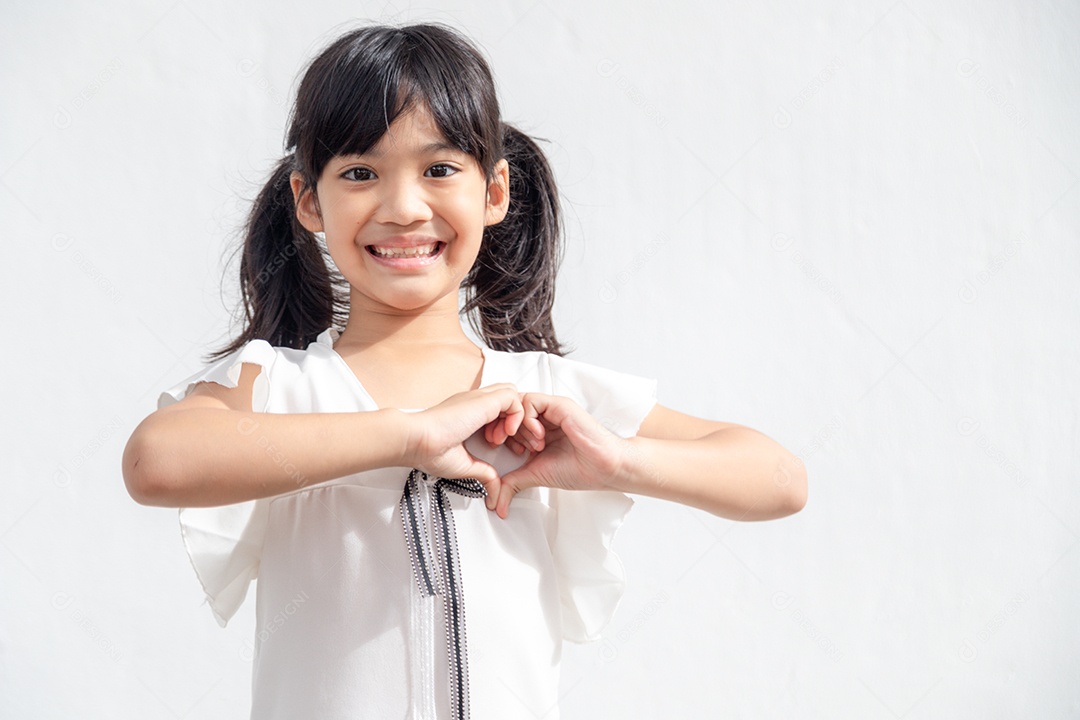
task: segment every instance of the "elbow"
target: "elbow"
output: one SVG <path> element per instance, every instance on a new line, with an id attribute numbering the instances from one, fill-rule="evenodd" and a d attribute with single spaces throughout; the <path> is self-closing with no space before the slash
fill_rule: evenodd
<path id="1" fill-rule="evenodd" d="M 807 479 L 804 473 L 800 482 L 794 483 L 788 494 L 788 515 L 794 514 L 799 512 L 805 507 L 808 497 Z"/>
<path id="2" fill-rule="evenodd" d="M 148 463 L 142 448 L 137 439 L 137 435 L 133 435 L 129 440 L 124 451 L 122 461 L 122 473 L 126 489 L 133 500 L 139 504 L 150 506 L 158 504 L 154 501 L 160 495 L 160 483 L 155 482 L 154 474 L 148 471 Z"/>
<path id="3" fill-rule="evenodd" d="M 788 462 L 782 464 L 773 478 L 781 491 L 780 510 L 778 517 L 788 516 L 799 512 L 805 507 L 808 497 L 808 479 L 805 465 L 799 457 L 793 455 Z"/>
<path id="4" fill-rule="evenodd" d="M 137 428 L 129 440 L 124 450 L 122 460 L 122 473 L 126 489 L 133 500 L 140 505 L 166 507 L 172 506 L 170 500 L 172 483 L 163 471 L 162 463 L 153 462 L 156 455 L 154 447 L 141 428 Z"/>

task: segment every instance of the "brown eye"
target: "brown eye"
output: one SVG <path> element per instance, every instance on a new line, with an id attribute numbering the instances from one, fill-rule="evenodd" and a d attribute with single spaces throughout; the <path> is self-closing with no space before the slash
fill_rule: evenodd
<path id="1" fill-rule="evenodd" d="M 361 167 L 352 168 L 343 173 L 342 177 L 348 180 L 357 181 L 365 181 L 374 178 L 374 174 L 370 169 Z"/>
<path id="2" fill-rule="evenodd" d="M 429 168 L 426 174 L 432 177 L 442 178 L 447 177 L 457 172 L 457 169 L 451 166 L 444 164 L 436 164 Z"/>

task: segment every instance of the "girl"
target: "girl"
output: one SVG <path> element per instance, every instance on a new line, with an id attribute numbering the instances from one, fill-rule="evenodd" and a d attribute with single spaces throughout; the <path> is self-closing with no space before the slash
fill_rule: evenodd
<path id="1" fill-rule="evenodd" d="M 131 497 L 143 504 L 179 507 L 183 540 L 214 615 L 224 627 L 257 577 L 252 718 L 531 718 L 557 715 L 560 642 L 595 640 L 615 610 L 623 585 L 621 566 L 609 546 L 636 493 L 681 502 L 724 517 L 757 521 L 796 513 L 805 503 L 806 477 L 798 458 L 751 428 L 692 417 L 655 404 L 655 382 L 564 358 L 550 320 L 560 239 L 557 191 L 542 152 L 527 136 L 502 122 L 489 67 L 476 49 L 453 30 L 437 25 L 360 28 L 336 40 L 310 64 L 299 87 L 283 158 L 259 196 L 250 216 L 240 267 L 246 326 L 208 367 L 162 394 L 158 409 L 135 429 L 124 452 L 123 473 Z M 467 313 L 485 345 L 470 342 L 459 319 Z"/>

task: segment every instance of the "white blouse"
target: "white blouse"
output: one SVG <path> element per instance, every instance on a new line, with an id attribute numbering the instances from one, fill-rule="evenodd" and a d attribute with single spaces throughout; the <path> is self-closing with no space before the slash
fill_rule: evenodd
<path id="1" fill-rule="evenodd" d="M 505 521 L 486 508 L 483 499 L 437 488 L 432 479 L 417 473 L 408 505 L 401 503 L 411 468 L 382 468 L 308 486 L 300 471 L 254 427 L 241 429 L 297 479 L 297 490 L 266 498 L 214 508 L 183 508 L 178 512 L 183 540 L 214 617 L 223 628 L 245 599 L 251 581 L 257 579 L 251 718 L 261 720 L 388 718 L 497 720 L 557 718 L 561 643 L 595 641 L 614 613 L 624 588 L 623 569 L 609 545 L 634 501 L 621 492 L 528 488 L 514 498 Z M 375 411 L 377 405 L 333 346 L 339 334 L 330 327 L 304 350 L 277 347 L 256 339 L 161 394 L 159 409 L 182 399 L 196 382 L 209 381 L 235 388 L 244 362 L 262 366 L 253 393 L 253 411 L 276 413 Z M 481 386 L 510 381 L 520 390 L 569 396 L 618 436 L 631 437 L 656 402 L 656 381 L 541 352 L 506 353 L 485 348 Z M 478 434 L 465 447 L 505 475 L 524 461 L 506 447 L 489 448 Z M 436 525 L 439 494 L 450 518 L 443 527 Z M 425 577 L 438 594 L 422 592 Z"/>

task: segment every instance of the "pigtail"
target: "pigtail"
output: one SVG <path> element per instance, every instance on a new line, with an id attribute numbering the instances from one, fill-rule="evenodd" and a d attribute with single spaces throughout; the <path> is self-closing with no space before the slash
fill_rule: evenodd
<path id="1" fill-rule="evenodd" d="M 312 233 L 302 226 L 296 216 L 289 175 L 296 169 L 295 157 L 290 153 L 276 165 L 269 180 L 257 197 L 247 221 L 240 266 L 240 286 L 244 316 L 244 330 L 230 345 L 209 355 L 211 361 L 228 355 L 255 339 L 263 339 L 276 346 L 304 349 L 324 330 L 336 322 L 341 326 L 343 300 L 326 261 L 327 254 Z"/>
<path id="2" fill-rule="evenodd" d="M 556 337 L 551 315 L 553 306 L 557 272 L 562 252 L 562 231 L 558 194 L 553 174 L 542 149 L 527 135 L 504 122 L 503 127 L 503 156 L 508 160 L 510 179 L 510 201 L 508 213 L 500 223 L 487 227 L 477 260 L 464 283 L 467 289 L 466 301 L 463 309 L 473 327 L 493 349 L 511 352 L 537 350 L 562 355 L 562 348 Z"/>

